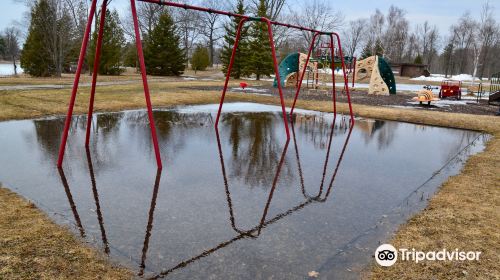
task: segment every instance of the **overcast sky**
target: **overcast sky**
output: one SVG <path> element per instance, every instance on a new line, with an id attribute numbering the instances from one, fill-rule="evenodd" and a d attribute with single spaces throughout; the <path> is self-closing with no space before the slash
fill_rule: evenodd
<path id="1" fill-rule="evenodd" d="M 390 5 L 395 5 L 407 11 L 407 19 L 410 21 L 412 28 L 416 25 L 428 20 L 432 25 L 436 25 L 439 29 L 441 34 L 446 34 L 450 26 L 466 11 L 470 11 L 473 17 L 478 20 L 482 4 L 487 0 L 383 0 L 360 0 L 356 1 L 348 0 L 344 0 L 340 1 L 330 0 L 332 8 L 336 10 L 340 10 L 344 13 L 346 20 L 350 20 L 363 17 L 368 18 L 378 7 L 385 15 Z M 0 0 L 0 31 L 10 25 L 22 22 L 23 14 L 28 10 L 24 5 L 15 0 Z M 129 12 L 130 0 L 112 0 L 111 7 L 115 7 L 122 16 Z M 497 15 L 500 8 L 500 0 L 489 0 L 496 7 Z M 290 6 L 307 0 L 288 0 Z"/>

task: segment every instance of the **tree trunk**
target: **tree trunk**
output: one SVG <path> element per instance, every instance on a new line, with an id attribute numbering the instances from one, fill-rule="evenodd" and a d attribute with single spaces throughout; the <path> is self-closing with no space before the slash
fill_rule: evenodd
<path id="1" fill-rule="evenodd" d="M 12 55 L 12 59 L 14 70 L 14 75 L 17 76 L 17 67 L 15 59 L 15 57 L 16 56 Z"/>
<path id="2" fill-rule="evenodd" d="M 210 62 L 210 67 L 213 67 L 214 63 L 213 64 L 214 52 L 214 46 L 213 33 L 213 29 L 211 29 L 209 37 L 209 42 Z"/>

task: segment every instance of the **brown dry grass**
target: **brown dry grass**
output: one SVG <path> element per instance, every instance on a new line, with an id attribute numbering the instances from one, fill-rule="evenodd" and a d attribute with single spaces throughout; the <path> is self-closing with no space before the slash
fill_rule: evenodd
<path id="1" fill-rule="evenodd" d="M 500 247 L 500 237 L 498 231 L 500 227 L 500 213 L 499 206 L 500 190 L 499 186 L 500 150 L 500 121 L 498 117 L 423 111 L 359 105 L 353 105 L 356 115 L 365 117 L 475 130 L 486 132 L 494 136 L 488 143 L 485 151 L 470 158 L 461 173 L 448 179 L 429 203 L 427 208 L 413 217 L 409 222 L 401 227 L 390 242 L 397 247 L 413 247 L 422 250 L 435 250 L 443 248 L 483 251 L 480 263 L 463 262 L 403 263 L 398 263 L 390 268 L 384 269 L 374 265 L 368 277 L 375 279 L 452 279 L 459 278 L 500 279 L 498 267 Z M 3 229 L 6 224 L 11 228 L 13 223 L 28 224 L 33 218 L 37 227 L 50 226 L 60 230 L 60 235 L 54 235 L 52 230 L 38 232 L 19 225 L 16 231 L 2 232 L 2 240 L 10 240 L 16 236 L 22 240 L 7 249 L 0 255 L 11 254 L 13 259 L 21 259 L 22 248 L 26 248 L 24 243 L 30 244 L 30 253 L 24 256 L 33 262 L 41 256 L 51 256 L 55 260 L 62 260 L 63 252 L 72 246 L 78 247 L 77 243 L 61 243 L 60 249 L 47 252 L 46 242 L 55 244 L 61 240 L 73 240 L 70 233 L 55 226 L 37 210 L 26 206 L 26 202 L 5 189 L 0 192 L 0 205 L 9 205 L 13 210 L 0 213 L 0 225 Z M 0 92 L 0 120 L 30 118 L 65 113 L 69 95 L 69 89 L 62 90 L 16 91 Z M 220 92 L 179 89 L 179 86 L 196 85 L 208 85 L 207 81 L 172 82 L 168 83 L 159 81 L 151 83 L 153 106 L 168 106 L 184 104 L 217 103 L 220 96 Z M 125 109 L 144 108 L 144 101 L 141 84 L 135 84 L 99 87 L 96 99 L 96 110 L 101 111 L 116 111 Z M 38 264 L 39 271 L 33 271 L 31 266 L 26 266 L 21 263 L 9 262 L 5 268 L 28 276 L 41 277 L 61 267 L 70 272 L 86 267 L 96 261 L 89 254 L 83 254 L 77 262 L 67 261 L 64 265 L 57 261 Z M 274 97 L 229 93 L 226 97 L 228 102 L 235 101 L 244 101 L 276 104 L 280 101 Z M 299 100 L 298 106 L 307 109 L 323 111 L 332 111 L 330 102 Z M 75 113 L 83 113 L 87 111 L 88 90 L 81 90 L 75 108 Z M 82 277 L 97 277 L 98 272 L 94 270 L 81 270 Z M 347 112 L 348 108 L 346 104 L 339 104 L 338 111 Z M 103 271 L 115 271 L 106 264 L 99 262 L 102 266 Z M 83 246 L 80 250 L 88 250 Z M 287 100 L 289 106 L 291 101 Z"/>
<path id="2" fill-rule="evenodd" d="M 107 260 L 72 235 L 68 230 L 57 225 L 31 203 L 21 198 L 17 195 L 0 186 L 0 207 L 1 211 L 0 218 L 0 279 L 127 279 L 132 277 L 131 271 L 114 266 Z"/>

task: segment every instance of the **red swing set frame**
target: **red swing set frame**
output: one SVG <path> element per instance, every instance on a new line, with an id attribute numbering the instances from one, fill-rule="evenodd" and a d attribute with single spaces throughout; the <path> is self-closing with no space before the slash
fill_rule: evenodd
<path id="1" fill-rule="evenodd" d="M 334 36 L 338 44 L 338 48 L 344 72 L 344 81 L 351 119 L 352 125 L 354 121 L 346 72 L 346 67 L 342 53 L 340 38 L 338 34 L 334 32 L 326 32 L 300 26 L 282 23 L 268 19 L 264 17 L 253 17 L 224 11 L 178 3 L 169 2 L 165 0 L 136 0 L 138 1 L 211 13 L 213 13 L 240 18 L 232 53 L 228 67 L 224 85 L 216 118 L 215 127 L 217 129 L 220 116 L 236 52 L 240 38 L 242 28 L 245 22 L 250 21 L 258 21 L 266 23 L 268 31 L 269 41 L 271 49 L 274 67 L 274 71 L 276 76 L 287 140 L 290 140 L 290 135 L 284 99 L 281 85 L 274 43 L 272 25 L 313 32 L 314 34 L 308 53 L 307 60 L 304 67 L 307 67 L 314 44 L 318 36 L 324 35 L 330 37 L 330 45 L 332 57 L 334 57 Z M 64 157 L 66 144 L 70 127 L 83 63 L 91 31 L 91 26 L 94 19 L 94 15 L 97 4 L 97 0 L 92 0 L 87 23 L 81 47 L 78 64 L 76 71 L 60 146 L 57 166 L 61 169 Z M 158 169 L 162 169 L 162 164 L 153 115 L 142 45 L 139 29 L 135 0 L 130 0 L 137 49 L 146 103 L 149 122 Z M 96 54 L 94 59 L 91 88 L 86 130 L 85 147 L 89 147 L 96 83 L 99 66 L 103 33 L 107 4 L 108 0 L 103 0 L 101 8 L 100 19 L 96 48 Z M 290 114 L 292 114 L 298 97 L 306 69 L 303 69 L 296 91 Z M 333 85 L 332 96 L 334 114 L 336 114 L 336 95 L 334 69 L 332 69 L 332 81 Z"/>

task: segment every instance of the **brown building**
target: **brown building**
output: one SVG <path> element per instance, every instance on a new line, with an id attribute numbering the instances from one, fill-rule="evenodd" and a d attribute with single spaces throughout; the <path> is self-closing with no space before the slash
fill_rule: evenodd
<path id="1" fill-rule="evenodd" d="M 392 70 L 395 75 L 412 78 L 422 76 L 422 75 L 427 77 L 430 76 L 430 72 L 428 70 L 428 65 L 423 64 L 401 63 L 391 63 L 390 65 Z"/>

